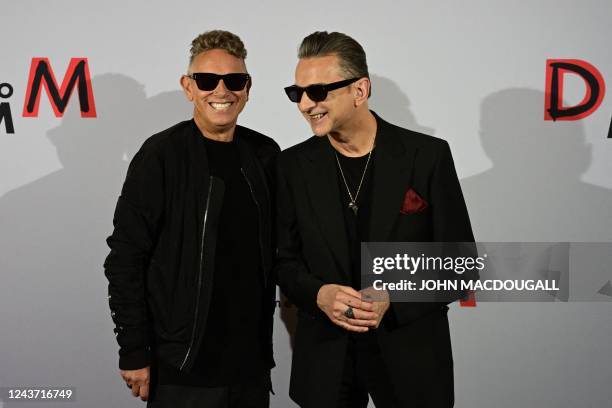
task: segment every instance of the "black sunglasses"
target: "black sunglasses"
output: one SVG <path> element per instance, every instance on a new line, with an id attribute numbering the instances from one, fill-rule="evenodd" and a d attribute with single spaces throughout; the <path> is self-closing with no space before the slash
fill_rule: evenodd
<path id="1" fill-rule="evenodd" d="M 319 102 L 323 101 L 327 98 L 328 92 L 337 89 L 350 85 L 360 79 L 362 77 L 356 77 L 354 78 L 326 84 L 316 84 L 310 85 L 304 88 L 294 85 L 284 88 L 287 95 L 292 102 L 297 103 L 301 101 L 304 91 L 313 102 Z"/>
<path id="2" fill-rule="evenodd" d="M 213 73 L 194 73 L 186 76 L 192 79 L 196 82 L 198 88 L 203 91 L 212 91 L 216 88 L 220 80 L 223 80 L 226 88 L 230 91 L 239 91 L 243 90 L 251 78 L 249 74 L 243 73 L 232 73 L 221 75 Z"/>

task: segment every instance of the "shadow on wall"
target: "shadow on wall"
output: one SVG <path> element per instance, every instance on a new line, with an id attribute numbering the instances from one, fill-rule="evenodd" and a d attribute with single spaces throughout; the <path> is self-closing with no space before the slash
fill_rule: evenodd
<path id="1" fill-rule="evenodd" d="M 461 180 L 476 237 L 480 241 L 612 241 L 612 190 L 583 182 L 581 178 L 591 163 L 591 146 L 587 143 L 582 123 L 578 121 L 543 121 L 544 92 L 518 88 L 504 90 L 491 94 L 484 99 L 481 106 L 480 135 L 483 148 L 494 165 L 483 173 Z"/>
<path id="2" fill-rule="evenodd" d="M 589 167 L 592 159 L 591 145 L 587 144 L 582 121 L 545 121 L 543 117 L 544 93 L 536 90 L 516 88 L 498 91 L 486 97 L 481 104 L 480 135 L 483 148 L 494 165 L 483 173 L 461 180 L 475 235 L 478 241 L 555 242 L 612 242 L 612 190 L 581 181 L 581 177 Z M 609 300 L 600 293 L 612 276 L 600 267 L 598 273 L 583 271 L 582 275 L 570 273 L 572 298 Z"/>
<path id="3" fill-rule="evenodd" d="M 369 100 L 369 104 L 370 108 L 380 114 L 382 118 L 391 123 L 411 130 L 429 135 L 434 135 L 435 131 L 434 129 L 418 124 L 415 116 L 411 109 L 411 105 L 410 101 L 404 92 L 399 88 L 397 84 L 390 79 L 375 74 L 371 75 L 372 89 L 371 96 Z"/>
<path id="4" fill-rule="evenodd" d="M 104 240 L 112 232 L 112 215 L 130 159 L 146 137 L 191 116 L 191 108 L 180 91 L 163 93 L 147 99 L 143 86 L 133 79 L 119 74 L 105 74 L 92 78 L 98 115 L 97 119 L 81 119 L 74 98 L 60 125 L 46 134 L 54 145 L 63 168 L 6 194 L 0 198 L 0 244 L 3 254 L 0 264 L 4 279 L 0 288 L 0 320 L 3 324 L 0 351 L 0 383 L 4 386 L 70 386 L 75 388 L 75 394 L 80 406 L 122 406 L 132 397 L 127 393 L 107 393 L 112 389 L 118 389 L 117 352 L 106 296 L 106 280 L 103 274 L 103 261 L 108 251 Z"/>
<path id="5" fill-rule="evenodd" d="M 415 131 L 431 135 L 435 133 L 434 129 L 420 125 L 418 123 L 415 116 L 410 108 L 410 101 L 396 83 L 389 79 L 378 75 L 371 75 L 372 87 L 372 95 L 369 101 L 369 107 L 378 114 L 385 120 L 393 124 Z M 281 294 L 280 299 L 280 316 L 290 337 L 291 348 L 294 342 L 294 335 L 297 324 L 297 308 L 285 296 Z"/>
<path id="6" fill-rule="evenodd" d="M 612 241 L 612 191 L 580 180 L 591 163 L 591 146 L 587 143 L 582 121 L 545 121 L 543 109 L 545 96 L 543 92 L 530 89 L 516 88 L 500 90 L 487 96 L 481 103 L 480 134 L 482 146 L 492 163 L 492 168 L 461 181 L 477 241 L 523 242 Z M 452 325 L 457 397 L 457 406 L 536 407 L 609 406 L 609 381 L 611 370 L 609 348 L 611 330 L 609 305 L 604 303 L 483 303 L 472 312 L 454 312 Z M 591 300 L 607 302 L 609 298 L 596 292 L 611 278 L 608 266 L 592 275 L 582 269 L 570 274 L 570 300 L 575 299 L 576 292 Z"/>

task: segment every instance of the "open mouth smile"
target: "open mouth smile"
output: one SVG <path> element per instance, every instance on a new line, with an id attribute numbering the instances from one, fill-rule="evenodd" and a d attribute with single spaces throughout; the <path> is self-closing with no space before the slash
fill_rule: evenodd
<path id="1" fill-rule="evenodd" d="M 313 121 L 317 121 L 323 118 L 327 113 L 325 112 L 326 113 L 309 114 L 310 119 Z"/>
<path id="2" fill-rule="evenodd" d="M 230 106 L 233 103 L 229 102 L 219 103 L 212 102 L 208 104 L 214 109 L 218 111 L 227 110 Z"/>

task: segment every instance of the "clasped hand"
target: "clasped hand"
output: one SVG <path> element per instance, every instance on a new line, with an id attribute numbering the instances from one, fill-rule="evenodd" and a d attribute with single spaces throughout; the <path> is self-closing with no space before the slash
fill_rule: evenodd
<path id="1" fill-rule="evenodd" d="M 348 286 L 344 286 L 335 284 L 327 284 L 320 287 L 317 297 L 317 305 L 328 317 L 333 323 L 349 331 L 356 332 L 366 332 L 371 328 L 377 328 L 389 306 L 389 299 L 380 301 L 365 301 L 363 294 Z M 352 308 L 352 317 L 347 312 L 348 308 Z"/>

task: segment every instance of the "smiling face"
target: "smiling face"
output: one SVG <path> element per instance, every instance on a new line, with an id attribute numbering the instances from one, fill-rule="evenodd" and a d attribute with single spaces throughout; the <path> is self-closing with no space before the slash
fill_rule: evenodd
<path id="1" fill-rule="evenodd" d="M 184 75 L 180 81 L 187 98 L 194 103 L 194 119 L 199 127 L 207 132 L 213 133 L 226 132 L 230 130 L 236 125 L 237 117 L 243 109 L 248 99 L 248 83 L 242 91 L 229 91 L 221 79 L 213 91 L 201 91 L 194 80 Z M 213 73 L 217 74 L 240 73 L 247 73 L 245 64 L 243 59 L 234 56 L 222 49 L 211 49 L 198 54 L 193 60 L 188 73 Z"/>
<path id="2" fill-rule="evenodd" d="M 352 84 L 345 87 L 328 92 L 327 98 L 320 102 L 313 102 L 305 92 L 298 104 L 299 109 L 310 125 L 315 135 L 322 136 L 336 132 L 341 132 L 349 122 L 356 108 L 355 97 L 355 86 Z M 305 87 L 315 84 L 327 84 L 347 79 L 341 70 L 338 61 L 338 57 L 334 55 L 306 58 L 300 59 L 296 68 L 295 79 L 295 84 L 301 87 Z"/>

